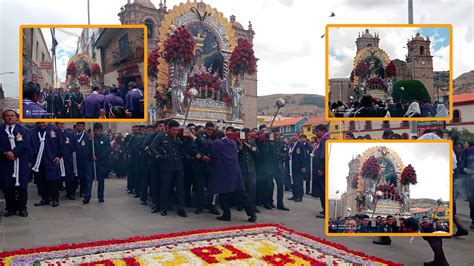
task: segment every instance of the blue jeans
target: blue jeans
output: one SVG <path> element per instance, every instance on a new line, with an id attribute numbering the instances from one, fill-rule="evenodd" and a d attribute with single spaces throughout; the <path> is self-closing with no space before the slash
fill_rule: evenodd
<path id="1" fill-rule="evenodd" d="M 108 174 L 109 168 L 105 166 L 100 163 L 96 163 L 96 172 L 98 185 L 97 194 L 99 199 L 104 199 L 104 196 L 105 178 Z M 94 173 L 94 165 L 92 162 L 88 162 L 87 165 L 87 185 L 86 190 L 84 195 L 84 199 L 89 200 L 91 197 L 92 187 L 95 176 Z"/>

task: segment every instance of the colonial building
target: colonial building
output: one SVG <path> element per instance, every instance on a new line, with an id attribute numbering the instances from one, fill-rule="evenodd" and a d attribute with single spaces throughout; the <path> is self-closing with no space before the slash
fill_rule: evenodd
<path id="1" fill-rule="evenodd" d="M 273 127 L 279 130 L 280 134 L 281 132 L 283 136 L 289 137 L 294 133 L 300 133 L 303 131 L 303 127 L 304 123 L 308 120 L 306 117 L 296 117 L 298 118 L 293 118 L 285 119 L 277 121 L 274 122 Z"/>
<path id="2" fill-rule="evenodd" d="M 52 65 L 51 55 L 44 38 L 41 28 L 23 28 L 22 35 L 23 40 L 22 59 L 22 72 L 23 83 L 31 81 L 39 83 L 42 88 L 48 88 L 54 86 L 54 81 L 52 81 L 52 77 L 53 73 L 51 69 L 42 68 L 42 61 L 45 68 L 46 64 Z"/>
<path id="3" fill-rule="evenodd" d="M 166 32 L 160 32 L 161 24 L 165 21 L 170 22 L 165 18 L 176 20 L 174 9 L 168 9 L 166 2 L 161 0 L 157 8 L 150 0 L 128 0 L 126 4 L 121 8 L 118 14 L 121 24 L 146 24 L 148 31 L 148 54 L 151 54 L 152 50 L 158 47 L 159 41 L 164 42 L 163 37 L 166 36 Z M 257 74 L 245 78 L 241 84 L 244 89 L 242 115 L 243 125 L 247 127 L 255 127 L 257 123 L 256 101 L 257 97 Z M 232 30 L 233 40 L 226 39 L 222 40 L 218 40 L 218 45 L 222 46 L 224 42 L 235 42 L 240 38 L 248 39 L 252 44 L 254 33 L 251 22 L 246 30 L 236 19 L 235 16 L 230 16 L 229 20 L 225 18 L 221 19 L 222 14 L 215 9 L 209 9 L 213 11 L 209 13 L 210 17 L 217 17 L 218 21 L 214 18 L 210 21 L 215 21 L 220 24 L 216 29 L 229 26 L 227 33 Z M 161 85 L 156 81 L 156 77 L 148 77 L 148 95 L 149 103 L 152 104 L 158 88 Z M 159 73 L 158 80 L 168 80 L 162 76 L 168 73 Z M 231 51 L 225 51 L 224 47 L 219 47 L 222 53 L 226 53 L 229 55 Z M 215 116 L 216 118 L 225 111 L 217 110 Z M 184 5 L 189 5 L 193 4 L 189 2 L 173 8 L 178 8 Z M 183 20 L 181 23 L 185 24 L 188 23 Z M 211 119 L 210 112 L 207 119 Z M 170 30 L 166 27 L 165 31 Z M 222 35 L 222 32 L 217 33 Z"/>
<path id="4" fill-rule="evenodd" d="M 356 38 L 357 53 L 354 58 L 354 71 L 350 76 L 342 78 L 334 78 L 329 80 L 329 98 L 331 102 L 336 101 L 350 102 L 352 97 L 357 98 L 364 94 L 369 94 L 383 99 L 392 97 L 390 94 L 394 83 L 399 80 L 418 80 L 423 83 L 433 101 L 439 99 L 440 91 L 449 89 L 449 71 L 447 79 L 443 78 L 446 75 L 438 74 L 435 76 L 433 69 L 433 62 L 430 47 L 431 42 L 428 36 L 423 38 L 418 32 L 413 38 L 407 40 L 407 54 L 405 60 L 397 59 L 390 59 L 387 53 L 379 46 L 380 38 L 379 33 L 372 33 L 367 29 Z M 357 66 L 362 61 L 366 61 L 369 73 L 366 79 L 359 77 L 354 73 Z M 387 78 L 384 74 L 385 67 L 392 61 L 396 68 L 396 76 Z M 369 85 L 372 78 L 375 82 L 379 79 L 383 80 L 383 84 Z"/>

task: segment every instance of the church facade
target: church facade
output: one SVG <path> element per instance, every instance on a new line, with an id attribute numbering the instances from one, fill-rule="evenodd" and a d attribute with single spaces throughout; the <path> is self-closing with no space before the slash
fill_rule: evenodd
<path id="1" fill-rule="evenodd" d="M 433 56 L 431 55 L 430 46 L 431 42 L 428 36 L 423 38 L 418 32 L 413 38 L 407 40 L 406 46 L 407 52 L 405 60 L 397 59 L 390 59 L 388 54 L 379 46 L 380 41 L 380 37 L 378 33 L 372 33 L 367 29 L 358 35 L 355 42 L 357 49 L 353 62 L 353 71 L 349 77 L 329 79 L 329 99 L 331 102 L 335 101 L 350 102 L 352 96 L 354 100 L 362 95 L 367 94 L 383 99 L 391 98 L 391 91 L 395 82 L 401 80 L 416 80 L 421 81 L 428 91 L 432 101 L 436 101 L 438 98 L 440 86 L 435 86 L 436 75 L 433 69 Z M 357 72 L 361 62 L 365 62 L 367 67 L 367 75 L 363 77 Z M 396 71 L 395 75 L 386 72 L 386 68 L 389 64 L 394 64 Z M 444 84 L 441 88 L 447 89 L 449 84 Z"/>

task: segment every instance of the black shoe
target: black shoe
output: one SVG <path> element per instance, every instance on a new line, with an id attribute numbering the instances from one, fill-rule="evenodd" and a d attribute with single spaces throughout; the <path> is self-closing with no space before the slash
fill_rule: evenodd
<path id="1" fill-rule="evenodd" d="M 195 214 L 201 214 L 203 210 L 201 209 L 203 208 L 198 208 L 197 210 L 196 208 Z"/>
<path id="2" fill-rule="evenodd" d="M 167 216 L 167 211 L 165 210 L 161 210 L 160 213 L 162 216 Z"/>
<path id="3" fill-rule="evenodd" d="M 255 214 L 250 217 L 248 219 L 249 222 L 256 222 L 257 218 L 257 217 Z"/>
<path id="4" fill-rule="evenodd" d="M 297 202 L 302 202 L 302 198 L 298 198 L 293 201 Z"/>
<path id="5" fill-rule="evenodd" d="M 151 212 L 151 213 L 155 213 L 159 212 L 159 209 L 155 207 L 152 207 Z"/>
<path id="6" fill-rule="evenodd" d="M 187 217 L 187 214 L 185 210 L 183 209 L 178 209 L 177 212 L 178 216 L 185 217 Z"/>
<path id="7" fill-rule="evenodd" d="M 215 206 L 211 206 L 213 207 L 209 207 L 209 213 L 216 215 L 219 215 L 220 213 L 216 208 Z"/>
<path id="8" fill-rule="evenodd" d="M 317 217 L 315 218 L 323 218 L 324 219 L 325 218 L 325 214 L 319 214 L 315 216 Z"/>
<path id="9" fill-rule="evenodd" d="M 71 195 L 66 195 L 66 198 L 70 200 L 75 200 L 75 196 Z"/>
<path id="10" fill-rule="evenodd" d="M 382 245 L 391 245 L 391 240 L 373 240 L 372 242 L 375 244 Z"/>
<path id="11" fill-rule="evenodd" d="M 323 211 L 320 211 L 319 214 L 324 215 L 325 213 L 324 209 Z"/>
<path id="12" fill-rule="evenodd" d="M 295 200 L 296 199 L 293 195 L 293 197 L 288 198 L 288 200 Z"/>
<path id="13" fill-rule="evenodd" d="M 453 233 L 453 237 L 458 237 L 467 235 L 470 233 L 467 230 L 463 229 L 458 229 L 454 235 Z"/>
<path id="14" fill-rule="evenodd" d="M 264 204 L 263 208 L 270 210 L 272 209 L 271 205 L 265 204 Z"/>
<path id="15" fill-rule="evenodd" d="M 84 204 L 88 204 L 90 201 L 90 199 L 85 199 L 81 202 Z"/>
<path id="16" fill-rule="evenodd" d="M 134 194 L 134 198 L 139 198 L 141 196 L 138 194 Z"/>
<path id="17" fill-rule="evenodd" d="M 276 207 L 272 202 L 270 205 L 271 208 L 276 208 Z"/>
<path id="18" fill-rule="evenodd" d="M 59 201 L 57 200 L 53 200 L 51 206 L 54 207 L 58 207 L 59 205 Z"/>
<path id="19" fill-rule="evenodd" d="M 225 221 L 231 221 L 231 217 L 222 215 L 223 216 L 219 216 L 215 218 L 218 220 Z"/>
<path id="20" fill-rule="evenodd" d="M 9 217 L 14 215 L 17 213 L 14 211 L 9 211 L 5 212 L 3 216 L 5 217 Z"/>
<path id="21" fill-rule="evenodd" d="M 127 194 L 132 194 L 133 192 L 133 191 L 129 189 L 128 191 L 127 189 Z"/>
<path id="22" fill-rule="evenodd" d="M 239 212 L 242 212 L 243 210 L 244 209 L 240 206 L 235 209 Z"/>
<path id="23" fill-rule="evenodd" d="M 145 200 L 141 200 L 140 203 L 142 205 L 147 205 L 147 201 Z"/>
<path id="24" fill-rule="evenodd" d="M 101 198 L 97 201 L 100 203 L 104 203 L 104 200 L 105 199 Z"/>
<path id="25" fill-rule="evenodd" d="M 291 210 L 283 205 L 279 206 L 276 208 L 279 210 L 289 211 Z"/>
<path id="26" fill-rule="evenodd" d="M 257 208 L 255 208 L 255 213 L 261 213 L 261 211 Z"/>
<path id="27" fill-rule="evenodd" d="M 446 262 L 431 261 L 430 262 L 426 262 L 422 265 L 427 266 L 449 266 L 449 263 L 445 261 Z"/>
<path id="28" fill-rule="evenodd" d="M 474 229 L 474 222 L 472 222 L 469 228 L 472 229 Z"/>
<path id="29" fill-rule="evenodd" d="M 34 206 L 41 206 L 48 205 L 51 203 L 48 201 L 42 200 L 39 202 L 34 204 Z"/>
<path id="30" fill-rule="evenodd" d="M 25 210 L 23 210 L 19 212 L 19 216 L 23 217 L 27 217 L 28 216 L 28 212 Z"/>

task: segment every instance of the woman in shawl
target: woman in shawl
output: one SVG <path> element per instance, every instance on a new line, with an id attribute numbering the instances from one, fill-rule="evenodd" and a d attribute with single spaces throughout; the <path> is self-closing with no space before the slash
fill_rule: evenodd
<path id="1" fill-rule="evenodd" d="M 449 115 L 449 113 L 445 105 L 443 104 L 438 104 L 436 110 L 436 116 L 434 117 L 448 117 Z"/>
<path id="2" fill-rule="evenodd" d="M 409 106 L 406 113 L 405 113 L 404 117 L 421 117 L 421 113 L 420 106 L 418 102 L 414 101 Z"/>

